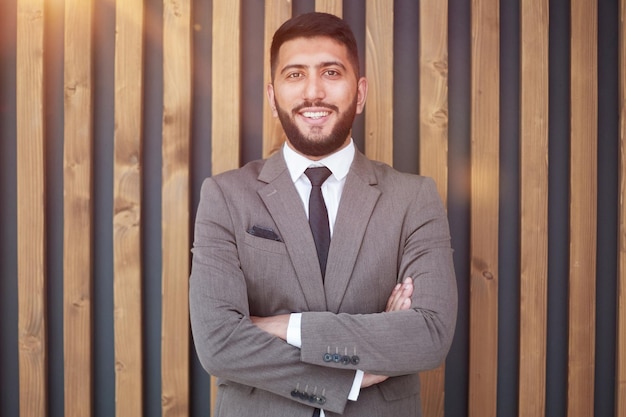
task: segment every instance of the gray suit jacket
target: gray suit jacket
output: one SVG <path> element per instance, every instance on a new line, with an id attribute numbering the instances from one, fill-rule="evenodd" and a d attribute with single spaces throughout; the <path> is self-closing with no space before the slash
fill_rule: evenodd
<path id="1" fill-rule="evenodd" d="M 357 151 L 345 184 L 334 228 L 325 280 L 323 284 L 312 236 L 301 200 L 291 179 L 281 152 L 264 161 L 255 161 L 241 168 L 205 180 L 196 219 L 190 291 L 190 315 L 196 350 L 204 369 L 218 378 L 219 390 L 215 413 L 217 417 L 310 417 L 314 406 L 323 408 L 327 415 L 398 417 L 421 416 L 418 372 L 435 367 L 444 359 L 451 343 L 456 320 L 457 294 L 446 214 L 432 179 L 397 172 L 385 164 L 371 161 Z M 302 311 L 302 349 L 296 348 L 258 328 L 249 320 L 249 316 L 268 316 Z M 384 313 L 386 302 L 395 284 L 408 276 L 414 279 L 415 289 L 410 310 Z M 391 376 L 386 382 L 361 390 L 358 401 L 347 401 L 356 369 Z M 271 229 L 275 235 L 251 234 L 253 226 L 263 230 Z"/>

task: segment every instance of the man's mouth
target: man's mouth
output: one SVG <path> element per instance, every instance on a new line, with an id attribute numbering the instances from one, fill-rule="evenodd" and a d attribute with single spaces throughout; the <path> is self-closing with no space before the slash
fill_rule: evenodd
<path id="1" fill-rule="evenodd" d="M 319 119 L 327 116 L 331 113 L 328 111 L 306 111 L 301 113 L 304 117 L 312 119 Z"/>

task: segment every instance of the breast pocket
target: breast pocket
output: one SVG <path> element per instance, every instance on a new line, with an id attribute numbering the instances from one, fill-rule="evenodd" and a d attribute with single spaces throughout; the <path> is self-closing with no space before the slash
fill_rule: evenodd
<path id="1" fill-rule="evenodd" d="M 246 234 L 244 238 L 244 244 L 240 246 L 240 252 L 241 268 L 246 280 L 251 314 L 258 315 L 276 314 L 284 309 L 294 308 L 294 301 L 298 305 L 302 305 L 301 295 L 295 290 L 300 288 L 293 265 L 283 242 L 265 239 Z"/>
<path id="2" fill-rule="evenodd" d="M 252 249 L 257 250 L 264 252 L 269 252 L 277 254 L 281 254 L 286 255 L 287 253 L 285 245 L 282 241 L 273 240 L 271 239 L 254 236 L 248 233 L 244 234 L 244 244 Z"/>

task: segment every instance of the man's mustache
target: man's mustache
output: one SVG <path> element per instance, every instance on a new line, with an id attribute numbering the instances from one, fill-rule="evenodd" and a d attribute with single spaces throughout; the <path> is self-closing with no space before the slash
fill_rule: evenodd
<path id="1" fill-rule="evenodd" d="M 338 107 L 334 105 L 322 102 L 312 102 L 306 101 L 301 104 L 293 108 L 292 112 L 297 113 L 307 108 L 315 107 L 316 108 L 326 108 L 330 110 L 334 111 L 338 113 L 339 111 Z"/>

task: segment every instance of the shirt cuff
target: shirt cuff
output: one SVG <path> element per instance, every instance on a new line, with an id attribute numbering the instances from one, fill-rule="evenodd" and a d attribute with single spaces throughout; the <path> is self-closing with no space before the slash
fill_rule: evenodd
<path id="1" fill-rule="evenodd" d="M 360 370 L 357 370 L 355 376 L 352 387 L 348 396 L 348 399 L 352 401 L 356 401 L 358 398 L 360 391 L 361 384 L 364 376 L 364 371 Z"/>
<path id="2" fill-rule="evenodd" d="M 301 335 L 301 321 L 302 313 L 291 313 L 289 319 L 287 331 L 287 336 L 286 340 L 288 344 L 296 347 L 301 348 L 302 344 Z"/>

